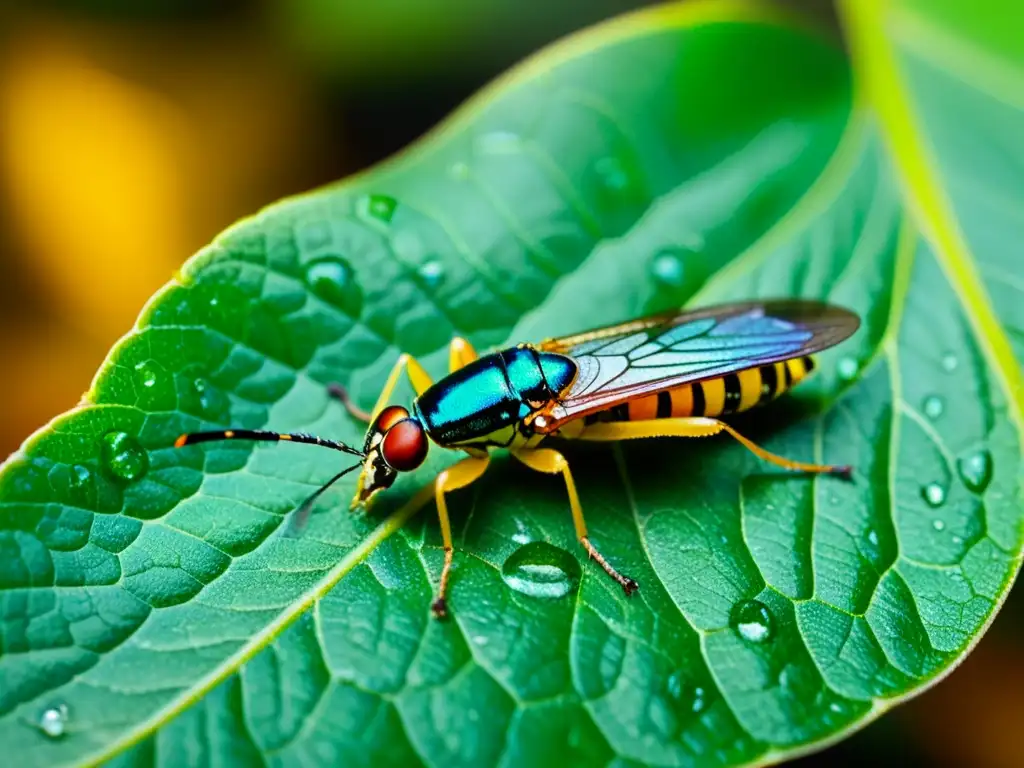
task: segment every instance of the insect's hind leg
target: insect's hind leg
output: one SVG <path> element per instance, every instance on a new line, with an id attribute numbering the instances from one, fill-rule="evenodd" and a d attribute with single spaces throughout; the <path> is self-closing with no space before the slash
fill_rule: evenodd
<path id="1" fill-rule="evenodd" d="M 402 354 L 391 371 L 372 411 L 368 412 L 354 403 L 346 388 L 339 383 L 328 384 L 327 391 L 329 396 L 339 401 L 352 417 L 365 423 L 370 423 L 373 419 L 389 402 L 403 370 L 407 371 L 411 383 L 417 395 L 421 394 L 433 384 L 432 380 L 417 360 L 408 354 Z M 449 369 L 452 373 L 477 358 L 477 354 L 471 344 L 460 336 L 451 341 L 449 348 Z"/>
<path id="2" fill-rule="evenodd" d="M 436 502 L 445 558 L 440 580 L 438 595 L 431 606 L 434 616 L 439 619 L 444 618 L 447 614 L 446 594 L 453 557 L 453 546 L 450 523 L 445 496 L 448 492 L 468 486 L 479 478 L 489 466 L 489 457 L 485 453 L 478 456 L 471 456 L 460 461 L 442 472 L 436 477 L 434 485 Z"/>
<path id="3" fill-rule="evenodd" d="M 563 455 L 557 451 L 547 448 L 512 450 L 513 456 L 530 469 L 547 474 L 561 474 L 565 482 L 577 538 L 587 552 L 589 557 L 597 562 L 607 574 L 621 586 L 628 596 L 639 587 L 636 581 L 619 573 L 601 554 L 589 539 L 585 521 L 574 480 L 567 462 Z"/>
<path id="4" fill-rule="evenodd" d="M 788 470 L 813 473 L 835 474 L 849 479 L 853 469 L 848 465 L 825 465 L 801 462 L 782 457 L 763 448 L 741 434 L 726 422 L 706 417 L 682 417 L 617 423 L 601 423 L 590 425 L 577 438 L 582 440 L 607 441 L 659 437 L 706 437 L 726 432 L 760 458 Z"/>

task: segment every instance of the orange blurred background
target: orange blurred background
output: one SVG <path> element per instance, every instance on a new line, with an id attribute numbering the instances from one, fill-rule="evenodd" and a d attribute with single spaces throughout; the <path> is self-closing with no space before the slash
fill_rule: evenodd
<path id="1" fill-rule="evenodd" d="M 113 342 L 130 328 L 147 298 L 172 276 L 186 258 L 232 222 L 280 198 L 341 178 L 401 148 L 444 116 L 480 86 L 530 52 L 572 30 L 646 3 L 635 0 L 372 0 L 282 0 L 253 3 L 231 1 L 68 0 L 9 6 L 0 11 L 0 342 L 5 374 L 0 380 L 0 456 L 15 450 L 26 436 L 77 401 Z M 858 765 L 870 760 L 908 765 L 1024 766 L 1024 708 L 1020 694 L 1024 662 L 1016 641 L 1024 611 L 1011 603 L 978 649 L 948 681 L 826 754 L 801 760 L 800 765 Z M 808 0 L 797 4 L 828 20 L 828 5 Z"/>

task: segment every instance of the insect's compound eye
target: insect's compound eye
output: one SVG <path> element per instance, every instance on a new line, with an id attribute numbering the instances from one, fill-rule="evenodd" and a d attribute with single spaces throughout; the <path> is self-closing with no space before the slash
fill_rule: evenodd
<path id="1" fill-rule="evenodd" d="M 426 457 L 428 449 L 428 440 L 422 424 L 416 419 L 406 418 L 396 423 L 387 431 L 381 444 L 381 456 L 390 467 L 398 471 L 412 471 L 422 464 Z"/>
<path id="2" fill-rule="evenodd" d="M 367 432 L 364 445 L 364 452 L 368 452 L 394 424 L 404 419 L 409 418 L 409 413 L 406 408 L 399 406 L 388 406 L 383 409 L 372 423 Z"/>

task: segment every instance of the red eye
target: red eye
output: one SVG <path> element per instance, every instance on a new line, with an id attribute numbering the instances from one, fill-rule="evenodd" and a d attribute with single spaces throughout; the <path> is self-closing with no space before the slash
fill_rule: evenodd
<path id="1" fill-rule="evenodd" d="M 388 406 L 383 409 L 377 417 L 373 425 L 373 430 L 381 432 L 386 432 L 394 425 L 398 422 L 409 417 L 409 412 L 404 407 L 398 406 Z"/>
<path id="2" fill-rule="evenodd" d="M 407 418 L 394 424 L 387 432 L 381 445 L 381 454 L 387 464 L 392 468 L 398 471 L 412 471 L 422 464 L 426 457 L 428 449 L 428 441 L 424 429 L 418 420 Z"/>

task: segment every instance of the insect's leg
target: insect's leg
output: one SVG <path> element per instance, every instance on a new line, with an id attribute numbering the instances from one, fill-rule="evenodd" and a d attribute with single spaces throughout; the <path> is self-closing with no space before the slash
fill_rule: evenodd
<path id="1" fill-rule="evenodd" d="M 853 469 L 847 465 L 823 465 L 794 461 L 768 451 L 742 435 L 727 423 L 713 418 L 701 417 L 685 417 L 614 423 L 601 423 L 590 425 L 580 434 L 578 439 L 597 441 L 612 441 L 656 437 L 705 437 L 726 432 L 760 458 L 788 470 L 804 472 L 836 474 L 849 478 Z"/>
<path id="2" fill-rule="evenodd" d="M 453 554 L 453 547 L 450 524 L 445 496 L 448 492 L 468 486 L 480 477 L 488 467 L 489 460 L 486 454 L 471 456 L 459 462 L 440 473 L 435 480 L 434 491 L 444 549 L 444 564 L 441 575 L 438 595 L 431 607 L 433 613 L 436 618 L 444 618 L 447 614 L 446 595 Z"/>
<path id="3" fill-rule="evenodd" d="M 565 482 L 577 538 L 587 552 L 589 557 L 597 562 L 624 590 L 628 596 L 638 588 L 638 584 L 632 579 L 621 574 L 611 566 L 589 540 L 582 508 L 578 496 L 574 480 L 567 462 L 563 455 L 557 451 L 547 448 L 514 450 L 512 455 L 529 468 L 539 472 L 550 474 L 561 474 Z"/>
<path id="4" fill-rule="evenodd" d="M 396 363 L 389 376 L 374 408 L 371 412 L 367 412 L 354 403 L 345 387 L 339 383 L 328 384 L 328 394 L 341 403 L 352 417 L 365 423 L 370 423 L 378 412 L 387 405 L 403 369 L 407 369 L 410 380 L 417 394 L 420 394 L 432 385 L 432 380 L 419 363 L 409 355 L 403 354 Z M 477 355 L 471 344 L 459 336 L 452 340 L 449 350 L 449 369 L 452 373 L 475 359 Z"/>
<path id="5" fill-rule="evenodd" d="M 456 337 L 451 340 L 449 351 L 449 371 L 453 372 L 463 367 L 477 358 L 477 353 L 471 344 L 466 340 L 460 337 Z"/>

